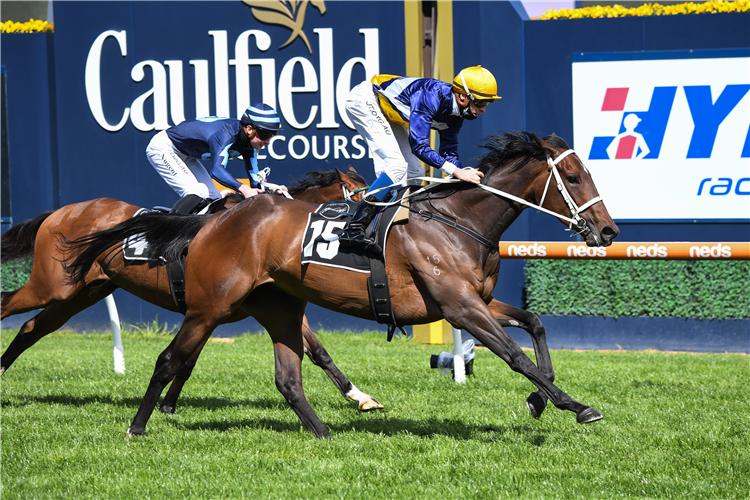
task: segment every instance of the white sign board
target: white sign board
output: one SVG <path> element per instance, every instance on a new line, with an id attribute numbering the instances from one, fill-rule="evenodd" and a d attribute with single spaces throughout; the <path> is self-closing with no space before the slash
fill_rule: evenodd
<path id="1" fill-rule="evenodd" d="M 612 217 L 618 220 L 750 220 L 750 50 L 655 53 L 583 54 L 574 56 L 572 72 L 573 91 L 574 147 L 590 171 Z"/>

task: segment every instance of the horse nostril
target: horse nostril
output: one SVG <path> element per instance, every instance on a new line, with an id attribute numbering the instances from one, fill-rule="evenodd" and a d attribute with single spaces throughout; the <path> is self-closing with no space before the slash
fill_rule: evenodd
<path id="1" fill-rule="evenodd" d="M 619 234 L 619 230 L 615 229 L 610 226 L 605 226 L 601 231 L 602 236 L 607 240 L 610 241 L 614 239 Z"/>

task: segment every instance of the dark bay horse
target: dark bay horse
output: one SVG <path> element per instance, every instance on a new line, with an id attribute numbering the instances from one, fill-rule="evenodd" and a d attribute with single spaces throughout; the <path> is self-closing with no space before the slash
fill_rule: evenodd
<path id="1" fill-rule="evenodd" d="M 497 243 L 505 230 L 529 204 L 550 212 L 581 234 L 589 246 L 608 246 L 620 232 L 601 201 L 589 172 L 564 141 L 555 135 L 541 139 L 529 132 L 491 137 L 485 145 L 489 151 L 476 167 L 485 174 L 481 186 L 466 183 L 442 185 L 410 200 L 413 212 L 407 224 L 393 226 L 384 252 L 395 319 L 399 325 L 423 324 L 444 318 L 454 327 L 466 330 L 539 389 L 526 399 L 531 416 L 539 419 L 549 399 L 558 408 L 574 412 L 579 423 L 590 423 L 603 417 L 597 410 L 578 402 L 554 385 L 554 373 L 542 324 L 535 315 L 499 302 L 491 296 L 498 279 L 500 260 Z M 239 317 L 253 316 L 267 329 L 274 346 L 277 387 L 308 430 L 318 437 L 331 436 L 305 398 L 300 372 L 304 346 L 300 331 L 307 302 L 372 321 L 365 274 L 311 264 L 301 266 L 301 241 L 308 214 L 314 210 L 310 205 L 274 197 L 259 197 L 211 218 L 191 243 L 186 278 L 188 312 L 178 333 L 159 358 L 142 403 L 127 433 L 141 436 L 164 388 L 200 350 L 218 324 Z M 72 282 L 89 282 L 95 257 L 127 235 L 128 224 L 139 224 L 132 234 L 142 233 L 145 220 L 120 224 L 118 233 L 72 243 L 71 252 L 89 244 L 69 266 Z M 534 363 L 502 328 L 509 325 L 522 327 L 531 334 L 538 364 Z M 156 213 L 149 222 L 158 227 L 171 223 Z M 113 256 L 110 272 L 119 270 L 120 261 Z M 555 180 L 548 192 L 549 180 L 554 174 Z M 441 224 L 438 213 L 449 223 Z M 152 235 L 157 241 L 161 228 Z M 82 258 L 88 251 L 94 258 Z M 173 219 L 172 224 L 186 223 Z"/>
<path id="2" fill-rule="evenodd" d="M 74 315 L 98 302 L 119 287 L 141 298 L 166 309 L 178 312 L 170 293 L 165 266 L 142 265 L 132 266 L 112 279 L 102 273 L 99 279 L 72 286 L 66 283 L 63 263 L 64 258 L 59 245 L 60 238 L 73 240 L 113 227 L 133 216 L 140 207 L 108 197 L 65 206 L 55 212 L 48 212 L 11 228 L 2 238 L 2 253 L 5 260 L 33 256 L 33 267 L 29 281 L 16 291 L 2 293 L 2 307 L 1 318 L 37 309 L 45 309 L 24 324 L 0 359 L 0 374 L 4 373 L 19 356 L 44 336 L 58 329 Z M 361 200 L 366 181 L 351 166 L 346 174 L 338 170 L 307 173 L 304 179 L 296 179 L 288 191 L 295 199 L 317 204 L 350 196 L 357 201 Z M 359 409 L 364 411 L 383 407 L 374 398 L 359 391 L 335 365 L 305 319 L 302 326 L 306 352 L 314 364 L 322 368 L 345 397 L 358 402 Z M 192 362 L 173 383 L 161 407 L 161 411 L 173 413 L 180 392 L 194 365 Z M 218 211 L 231 208 L 245 199 L 240 195 L 225 198 L 219 202 Z M 190 218 L 197 223 L 191 226 L 192 235 L 181 240 L 182 250 L 209 216 Z"/>

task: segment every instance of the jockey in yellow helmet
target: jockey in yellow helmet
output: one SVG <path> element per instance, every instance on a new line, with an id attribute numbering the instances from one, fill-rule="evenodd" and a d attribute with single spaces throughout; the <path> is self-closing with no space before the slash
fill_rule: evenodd
<path id="1" fill-rule="evenodd" d="M 389 185 L 406 185 L 407 179 L 424 175 L 420 160 L 431 167 L 439 168 L 461 180 L 478 184 L 483 174 L 471 168 L 464 168 L 458 158 L 458 133 L 465 119 L 474 120 L 485 111 L 488 104 L 498 99 L 496 79 L 488 70 L 478 65 L 464 69 L 456 75 L 452 84 L 433 79 L 378 75 L 358 85 L 350 92 L 346 105 L 347 114 L 357 130 L 367 143 L 372 153 L 377 180 L 370 186 L 370 192 Z M 370 248 L 376 244 L 363 233 L 378 210 L 378 206 L 369 204 L 363 200 L 350 223 L 338 237 L 341 244 Z M 440 151 L 434 151 L 429 144 L 430 129 L 436 129 L 440 137 Z M 386 189 L 368 196 L 383 202 L 388 193 Z"/>

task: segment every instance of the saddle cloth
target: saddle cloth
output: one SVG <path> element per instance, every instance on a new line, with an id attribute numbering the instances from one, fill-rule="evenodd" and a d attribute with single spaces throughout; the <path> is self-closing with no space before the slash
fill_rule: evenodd
<path id="1" fill-rule="evenodd" d="M 302 242 L 302 264 L 313 264 L 370 274 L 370 263 L 371 255 L 367 253 L 360 247 L 341 246 L 338 239 L 345 226 L 351 219 L 358 204 L 347 199 L 325 203 L 309 215 Z M 375 238 L 380 247 L 385 249 L 389 230 L 396 219 L 401 219 L 400 211 L 402 207 L 397 204 L 389 206 L 376 217 L 366 232 L 370 234 L 375 227 Z M 409 188 L 402 188 L 393 200 L 401 200 Z"/>
<path id="2" fill-rule="evenodd" d="M 148 247 L 148 243 L 142 234 L 134 235 L 124 240 L 122 248 L 124 260 L 157 261 L 167 262 L 162 256 L 151 256 Z M 145 213 L 154 212 L 160 210 L 152 210 L 144 208 L 140 208 L 132 217 L 136 217 Z"/>

